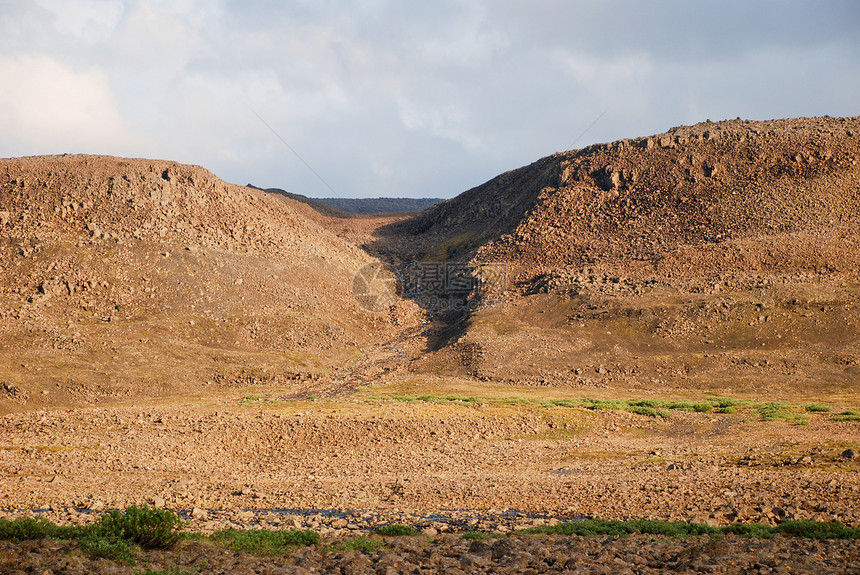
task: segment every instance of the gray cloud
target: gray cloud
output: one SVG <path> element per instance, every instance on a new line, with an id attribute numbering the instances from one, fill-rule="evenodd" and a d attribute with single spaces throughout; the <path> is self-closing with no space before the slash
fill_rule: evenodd
<path id="1" fill-rule="evenodd" d="M 229 181 L 281 187 L 316 197 L 332 194 L 256 117 L 257 112 L 342 196 L 451 196 L 503 172 L 572 146 L 660 132 L 676 125 L 741 116 L 755 119 L 819 115 L 858 115 L 860 5 L 855 2 L 731 1 L 595 2 L 498 0 L 419 2 L 394 0 L 257 2 L 194 0 L 38 0 L 26 3 L 0 0 L 0 76 L 5 84 L 0 99 L 1 156 L 69 151 L 167 158 L 203 165 Z M 600 120 L 576 143 L 577 136 L 599 116 Z"/>

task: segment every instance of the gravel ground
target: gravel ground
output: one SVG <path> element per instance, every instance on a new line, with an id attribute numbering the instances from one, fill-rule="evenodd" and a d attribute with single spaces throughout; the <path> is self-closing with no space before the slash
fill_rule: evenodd
<path id="1" fill-rule="evenodd" d="M 597 573 L 616 574 L 639 573 L 860 573 L 860 542 L 834 540 L 816 541 L 777 537 L 771 540 L 750 539 L 729 535 L 721 538 L 699 537 L 676 539 L 647 535 L 615 536 L 514 536 L 493 540 L 468 540 L 454 534 L 435 537 L 387 537 L 376 551 L 337 550 L 345 539 L 327 539 L 320 546 L 300 549 L 285 557 L 258 557 L 225 549 L 201 542 L 187 542 L 170 551 L 143 552 L 135 568 L 101 558 L 89 558 L 71 545 L 46 541 L 20 543 L 0 542 L 0 571 L 9 575 L 26 573 L 59 574 L 111 573 L 128 574 L 149 570 L 166 570 L 173 573 L 230 574 L 330 573 L 334 574 L 457 573 Z"/>

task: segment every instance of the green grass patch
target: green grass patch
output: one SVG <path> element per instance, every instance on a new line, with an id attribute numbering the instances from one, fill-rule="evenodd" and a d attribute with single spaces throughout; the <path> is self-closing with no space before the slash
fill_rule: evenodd
<path id="1" fill-rule="evenodd" d="M 761 421 L 793 421 L 798 419 L 798 415 L 792 411 L 789 405 L 783 402 L 767 402 L 757 407 Z"/>
<path id="2" fill-rule="evenodd" d="M 246 530 L 227 529 L 215 532 L 210 536 L 210 540 L 217 544 L 236 551 L 241 551 L 257 555 L 274 556 L 284 555 L 295 548 L 312 545 L 319 545 L 320 537 L 316 532 L 308 530 L 268 530 L 264 529 Z"/>
<path id="3" fill-rule="evenodd" d="M 360 536 L 338 545 L 327 548 L 326 551 L 355 551 L 363 553 L 374 553 L 385 547 L 384 542 L 380 539 L 375 539 L 363 536 Z"/>
<path id="4" fill-rule="evenodd" d="M 384 526 L 375 530 L 376 534 L 384 536 L 415 536 L 419 534 L 417 530 L 410 526 L 397 524 L 390 525 Z"/>
<path id="5" fill-rule="evenodd" d="M 795 537 L 815 539 L 860 539 L 860 528 L 852 528 L 840 523 L 832 522 L 821 522 L 805 520 L 792 520 L 790 521 L 785 521 L 774 527 L 775 532 Z"/>
<path id="6" fill-rule="evenodd" d="M 58 540 L 78 540 L 86 535 L 86 528 L 58 526 L 48 520 L 43 518 L 19 517 L 12 521 L 0 518 L 0 540 L 6 540 L 18 543 L 27 540 L 51 539 Z"/>
<path id="7" fill-rule="evenodd" d="M 725 526 L 719 528 L 719 533 L 730 533 L 745 537 L 764 538 L 772 538 L 774 535 L 774 528 L 769 525 L 754 523 L 738 523 Z"/>
<path id="8" fill-rule="evenodd" d="M 825 413 L 833 409 L 824 404 L 814 403 L 800 405 L 783 402 L 757 402 L 750 400 L 725 397 L 714 397 L 701 400 L 635 399 L 560 398 L 556 399 L 514 397 L 499 397 L 469 396 L 453 394 L 445 395 L 404 395 L 376 399 L 409 403 L 421 402 L 428 403 L 479 407 L 490 405 L 529 405 L 547 407 L 582 408 L 595 411 L 602 410 L 614 410 L 625 411 L 653 418 L 669 418 L 675 412 L 712 413 L 732 414 L 742 410 L 756 410 L 761 421 L 786 421 L 793 422 L 797 425 L 805 425 L 809 423 L 804 414 L 813 413 Z M 860 411 L 848 410 L 832 416 L 835 421 L 847 421 L 860 420 Z"/>
<path id="9" fill-rule="evenodd" d="M 81 550 L 85 553 L 93 557 L 100 557 L 129 565 L 135 565 L 137 555 L 141 548 L 129 541 L 105 536 L 93 533 L 83 538 L 79 541 Z"/>
<path id="10" fill-rule="evenodd" d="M 845 410 L 830 418 L 834 421 L 860 421 L 860 411 L 854 410 Z"/>
<path id="11" fill-rule="evenodd" d="M 811 521 L 786 521 L 774 526 L 762 524 L 738 524 L 716 527 L 695 523 L 649 520 L 620 521 L 597 519 L 586 520 L 564 523 L 553 526 L 532 528 L 521 532 L 528 534 L 595 535 L 608 535 L 623 536 L 635 533 L 659 535 L 682 538 L 699 535 L 719 536 L 730 533 L 748 537 L 771 538 L 778 534 L 799 538 L 816 539 L 860 539 L 860 528 L 852 528 L 840 523 Z"/>
<path id="12" fill-rule="evenodd" d="M 704 400 L 712 404 L 717 408 L 723 409 L 736 407 L 751 403 L 750 400 L 737 399 L 733 398 L 725 397 L 715 397 Z"/>
<path id="13" fill-rule="evenodd" d="M 595 519 L 586 519 L 586 520 L 564 523 L 552 526 L 540 527 L 524 530 L 523 533 L 534 534 L 589 535 L 614 535 L 619 536 L 628 535 L 636 532 L 641 533 L 665 535 L 675 537 L 686 537 L 711 533 L 713 528 L 703 524 L 680 522 L 646 520 L 626 521 Z"/>

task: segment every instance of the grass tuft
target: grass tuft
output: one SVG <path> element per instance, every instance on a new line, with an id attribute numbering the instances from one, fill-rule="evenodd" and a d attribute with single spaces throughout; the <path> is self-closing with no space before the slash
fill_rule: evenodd
<path id="1" fill-rule="evenodd" d="M 246 530 L 227 529 L 215 532 L 209 537 L 214 543 L 236 551 L 241 551 L 257 555 L 276 556 L 284 555 L 295 548 L 319 544 L 320 538 L 316 532 L 309 530 L 268 530 L 264 529 Z"/>
<path id="2" fill-rule="evenodd" d="M 816 403 L 812 403 L 804 405 L 805 411 L 812 413 L 822 413 L 831 411 L 833 409 L 829 406 L 824 404 Z"/>
<path id="3" fill-rule="evenodd" d="M 375 530 L 376 534 L 384 536 L 415 536 L 419 534 L 417 530 L 410 526 L 397 524 L 390 525 L 384 526 Z"/>
<path id="4" fill-rule="evenodd" d="M 854 410 L 845 410 L 837 414 L 832 417 L 832 421 L 860 421 L 860 411 Z"/>
<path id="5" fill-rule="evenodd" d="M 332 551 L 356 551 L 364 553 L 373 553 L 377 552 L 385 546 L 384 542 L 379 539 L 374 539 L 363 536 L 360 536 L 343 543 L 329 548 Z"/>

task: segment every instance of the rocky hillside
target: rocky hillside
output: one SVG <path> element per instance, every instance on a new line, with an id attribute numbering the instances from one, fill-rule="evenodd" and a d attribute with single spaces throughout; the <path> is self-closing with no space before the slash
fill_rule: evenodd
<path id="1" fill-rule="evenodd" d="M 483 379 L 543 385 L 654 390 L 704 390 L 744 388 L 749 393 L 792 389 L 833 390 L 856 381 L 860 360 L 860 284 L 860 118 L 824 118 L 757 122 L 736 120 L 676 128 L 664 134 L 593 146 L 544 158 L 526 167 L 507 173 L 391 228 L 410 239 L 402 243 L 418 258 L 488 264 L 508 270 L 503 281 L 472 293 L 468 313 L 438 316 L 440 339 L 451 347 L 426 360 L 430 371 L 457 366 Z"/>
<path id="2" fill-rule="evenodd" d="M 407 225 L 420 251 L 442 257 L 469 258 L 477 254 L 479 261 L 504 261 L 513 264 L 521 281 L 565 270 L 574 276 L 595 265 L 612 267 L 617 274 L 666 277 L 701 277 L 733 272 L 827 272 L 858 269 L 860 262 L 857 227 L 860 223 L 860 118 L 822 118 L 758 122 L 735 120 L 675 128 L 664 134 L 601 144 L 544 158 L 529 166 L 506 173 L 412 219 Z"/>
<path id="3" fill-rule="evenodd" d="M 308 216 L 312 208 L 279 196 L 223 182 L 204 169 L 170 162 L 89 156 L 56 156 L 0 160 L 0 381 L 6 401 L 55 402 L 91 401 L 101 396 L 127 397 L 141 390 L 194 389 L 202 385 L 246 385 L 260 379 L 290 382 L 314 376 L 321 368 L 352 356 L 356 348 L 385 337 L 392 328 L 390 316 L 368 314 L 359 308 L 351 292 L 353 274 L 371 258 Z"/>

